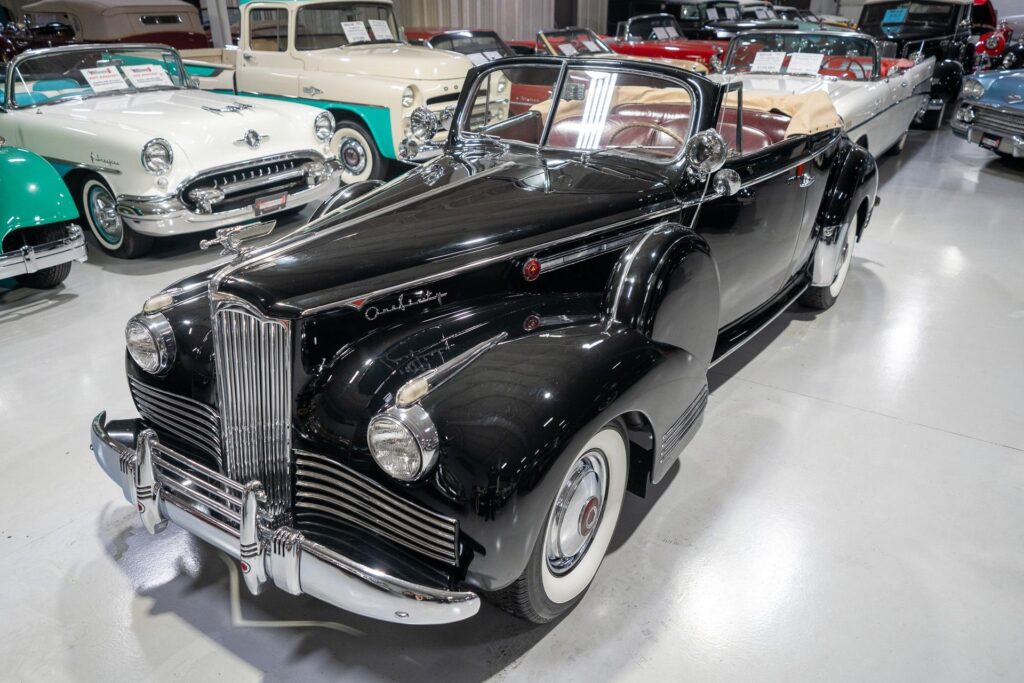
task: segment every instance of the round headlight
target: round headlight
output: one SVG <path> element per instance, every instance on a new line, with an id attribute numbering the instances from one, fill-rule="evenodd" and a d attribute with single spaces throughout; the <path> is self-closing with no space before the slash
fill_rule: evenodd
<path id="1" fill-rule="evenodd" d="M 152 374 L 161 374 L 169 368 L 174 359 L 176 347 L 173 333 L 170 322 L 160 313 L 151 315 L 137 315 L 128 322 L 125 332 L 126 345 L 130 355 L 137 365 L 146 372 Z"/>
<path id="2" fill-rule="evenodd" d="M 142 151 L 142 163 L 144 167 L 148 172 L 159 175 L 163 174 L 169 171 L 173 163 L 173 152 L 169 143 L 165 140 L 157 138 L 147 142 Z"/>
<path id="3" fill-rule="evenodd" d="M 984 93 L 985 89 L 981 82 L 973 78 L 969 78 L 964 83 L 962 93 L 965 98 L 974 99 L 981 97 Z"/>
<path id="4" fill-rule="evenodd" d="M 433 466 L 438 454 L 438 439 L 432 422 L 424 409 L 418 404 L 406 409 L 393 408 L 373 418 L 370 422 L 367 433 L 368 447 L 377 464 L 389 475 L 401 481 L 413 481 L 419 478 Z"/>
<path id="5" fill-rule="evenodd" d="M 405 108 L 411 107 L 415 100 L 415 92 L 412 86 L 407 86 L 404 90 L 402 96 L 402 106 Z"/>
<path id="6" fill-rule="evenodd" d="M 322 142 L 329 142 L 333 136 L 335 129 L 335 121 L 333 115 L 327 111 L 322 111 L 316 117 L 314 121 L 314 131 L 316 139 Z"/>
<path id="7" fill-rule="evenodd" d="M 985 42 L 985 47 L 989 49 L 994 49 L 998 47 L 999 43 L 999 36 L 995 34 L 988 36 Z"/>
<path id="8" fill-rule="evenodd" d="M 410 132 L 413 137 L 421 141 L 428 141 L 432 139 L 437 132 L 439 124 L 438 117 L 431 111 L 423 107 L 419 107 L 414 110 L 410 116 L 409 123 Z"/>
<path id="9" fill-rule="evenodd" d="M 964 123 L 972 123 L 975 118 L 975 113 L 973 108 L 969 106 L 964 106 L 957 110 L 956 115 L 956 119 Z"/>
<path id="10" fill-rule="evenodd" d="M 1012 52 L 1007 52 L 1004 56 L 1001 65 L 1003 69 L 1009 69 L 1013 67 L 1016 61 L 1016 55 Z"/>

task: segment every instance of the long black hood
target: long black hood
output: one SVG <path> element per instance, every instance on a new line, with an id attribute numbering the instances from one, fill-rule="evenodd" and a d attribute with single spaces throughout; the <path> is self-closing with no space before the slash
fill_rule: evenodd
<path id="1" fill-rule="evenodd" d="M 573 160 L 541 162 L 536 156 L 509 153 L 487 156 L 483 162 L 448 156 L 413 171 L 370 194 L 334 218 L 326 217 L 220 273 L 215 286 L 219 292 L 241 297 L 275 317 L 296 318 L 342 302 L 372 297 L 374 293 L 466 268 L 477 262 L 490 262 L 563 238 L 569 238 L 584 229 L 640 216 L 672 200 L 672 193 L 663 181 L 583 164 Z"/>

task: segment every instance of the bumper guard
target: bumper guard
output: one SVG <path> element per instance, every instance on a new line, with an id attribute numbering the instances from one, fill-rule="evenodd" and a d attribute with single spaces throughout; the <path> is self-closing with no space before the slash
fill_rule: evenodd
<path id="1" fill-rule="evenodd" d="M 83 231 L 77 225 L 68 225 L 66 237 L 59 240 L 36 246 L 26 246 L 6 254 L 0 254 L 0 280 L 33 273 L 71 261 L 86 261 L 87 255 Z"/>
<path id="2" fill-rule="evenodd" d="M 284 525 L 270 529 L 262 513 L 263 490 L 258 481 L 242 485 L 196 463 L 184 464 L 189 459 L 160 444 L 154 432 L 146 428 L 136 433 L 110 433 L 104 412 L 93 420 L 91 431 L 92 449 L 101 468 L 120 486 L 127 500 L 134 504 L 146 529 L 152 534 L 163 530 L 169 520 L 238 560 L 246 583 L 252 594 L 260 594 L 270 581 L 289 594 L 308 594 L 347 611 L 382 620 L 405 624 L 442 624 L 463 620 L 477 613 L 480 601 L 476 593 L 444 590 L 415 584 L 363 565 L 303 536 L 301 532 Z M 173 479 L 163 476 L 166 470 L 182 475 Z"/>

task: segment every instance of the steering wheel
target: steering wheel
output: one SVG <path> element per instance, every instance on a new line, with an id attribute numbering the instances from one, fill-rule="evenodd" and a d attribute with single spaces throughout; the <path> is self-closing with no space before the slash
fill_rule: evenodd
<path id="1" fill-rule="evenodd" d="M 861 80 L 868 80 L 868 77 L 866 69 L 862 63 L 854 61 L 852 57 L 842 57 L 843 61 L 840 67 L 837 67 L 836 70 L 852 72 L 856 70 L 860 72 Z"/>
<path id="2" fill-rule="evenodd" d="M 657 124 L 637 122 L 623 125 L 608 137 L 608 143 L 610 146 L 620 134 L 627 130 L 635 128 L 643 128 L 653 130 L 667 136 L 677 142 L 681 145 L 685 145 L 685 140 L 678 135 L 673 131 L 663 126 Z"/>

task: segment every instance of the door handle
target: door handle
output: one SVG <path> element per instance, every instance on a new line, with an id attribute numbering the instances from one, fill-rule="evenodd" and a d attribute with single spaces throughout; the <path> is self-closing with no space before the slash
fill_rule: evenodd
<path id="1" fill-rule="evenodd" d="M 811 187 L 817 178 L 809 172 L 805 172 L 803 173 L 797 174 L 787 179 L 787 184 L 793 181 L 799 181 L 799 187 L 802 188 Z"/>
<path id="2" fill-rule="evenodd" d="M 245 51 L 242 54 L 243 59 L 247 61 L 249 61 L 253 60 L 254 56 L 252 53 L 253 52 Z"/>

